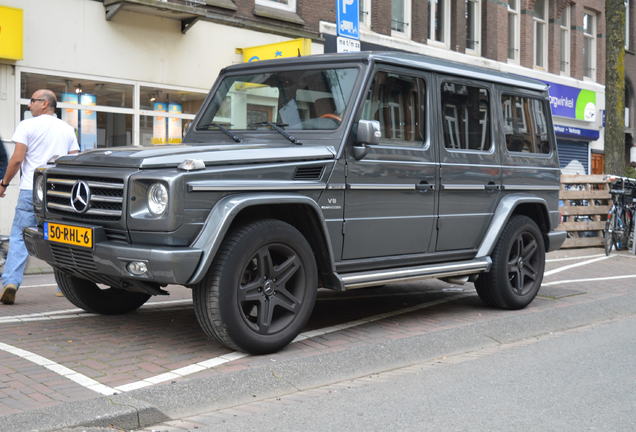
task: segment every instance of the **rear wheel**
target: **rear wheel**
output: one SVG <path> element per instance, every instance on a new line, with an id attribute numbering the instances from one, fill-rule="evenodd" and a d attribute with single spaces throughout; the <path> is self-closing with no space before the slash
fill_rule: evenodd
<path id="1" fill-rule="evenodd" d="M 93 282 L 73 276 L 60 270 L 55 270 L 55 279 L 60 289 L 66 298 L 76 306 L 88 312 L 109 315 L 114 315 L 127 313 L 135 310 L 142 306 L 150 297 L 149 294 L 128 291 L 112 287 L 104 289 L 102 289 Z"/>
<path id="2" fill-rule="evenodd" d="M 293 340 L 300 332 L 306 323 L 313 309 L 317 291 L 317 269 L 312 249 L 302 234 L 293 226 L 278 220 L 264 220 L 245 225 L 230 233 L 223 243 L 207 276 L 192 292 L 196 316 L 204 332 L 228 347 L 254 354 L 270 353 L 281 349 Z"/>
<path id="3" fill-rule="evenodd" d="M 541 285 L 545 264 L 545 249 L 543 236 L 536 223 L 531 219 L 522 215 L 515 215 L 509 221 L 496 245 L 492 255 L 493 264 L 489 272 L 481 274 L 475 283 L 476 291 L 483 302 L 489 305 L 507 309 L 520 309 L 525 307 L 535 298 Z"/>

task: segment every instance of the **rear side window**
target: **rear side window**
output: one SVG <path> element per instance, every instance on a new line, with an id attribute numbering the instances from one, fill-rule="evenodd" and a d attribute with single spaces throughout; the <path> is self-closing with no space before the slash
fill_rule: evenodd
<path id="1" fill-rule="evenodd" d="M 490 107 L 488 90 L 483 88 L 458 83 L 444 82 L 441 88 L 441 98 L 443 118 L 444 144 L 447 149 L 485 151 L 489 151 L 492 147 L 490 127 Z"/>
<path id="2" fill-rule="evenodd" d="M 547 154 L 551 151 L 548 131 L 548 127 L 545 103 L 539 99 L 525 96 L 509 95 L 502 95 L 502 110 L 504 118 L 504 131 L 506 143 L 506 148 L 511 152 Z"/>
<path id="3" fill-rule="evenodd" d="M 374 120 L 379 121 L 382 135 L 381 142 L 386 145 L 411 146 L 422 146 L 424 139 L 424 106 L 425 84 L 422 79 L 406 75 L 384 71 L 380 71 L 375 74 L 369 93 L 362 110 L 361 119 L 366 120 Z"/>

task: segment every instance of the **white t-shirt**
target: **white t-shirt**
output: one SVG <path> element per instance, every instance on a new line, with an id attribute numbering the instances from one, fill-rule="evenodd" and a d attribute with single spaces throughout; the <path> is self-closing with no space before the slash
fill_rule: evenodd
<path id="1" fill-rule="evenodd" d="M 74 150 L 80 150 L 74 129 L 67 123 L 59 119 L 54 115 L 43 114 L 36 117 L 26 119 L 19 123 L 12 138 L 15 143 L 21 143 L 27 145 L 27 152 L 21 166 L 20 190 L 33 190 L 33 174 L 35 169 L 46 164 L 54 155 L 63 156 Z"/>

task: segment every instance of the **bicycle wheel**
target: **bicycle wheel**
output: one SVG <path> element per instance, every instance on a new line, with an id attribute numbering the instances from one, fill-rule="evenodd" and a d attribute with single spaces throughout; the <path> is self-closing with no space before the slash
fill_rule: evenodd
<path id="1" fill-rule="evenodd" d="M 603 242 L 606 256 L 609 256 L 613 247 L 615 242 L 614 239 L 614 231 L 616 218 L 614 216 L 613 212 L 608 215 L 608 219 L 605 225 Z"/>

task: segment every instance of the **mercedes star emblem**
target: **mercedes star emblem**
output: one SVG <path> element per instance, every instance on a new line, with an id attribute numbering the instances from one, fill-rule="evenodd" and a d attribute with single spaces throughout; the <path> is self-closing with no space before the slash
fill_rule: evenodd
<path id="1" fill-rule="evenodd" d="M 71 196 L 70 200 L 71 206 L 77 213 L 83 213 L 87 211 L 89 206 L 90 198 L 91 195 L 89 185 L 84 181 L 77 181 L 72 188 L 71 192 Z"/>

